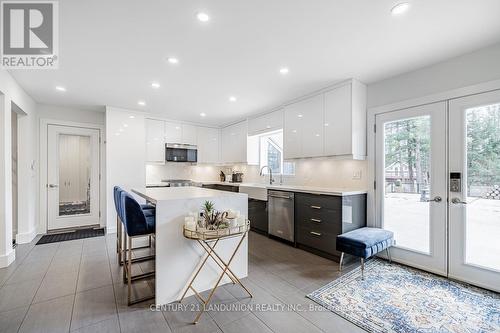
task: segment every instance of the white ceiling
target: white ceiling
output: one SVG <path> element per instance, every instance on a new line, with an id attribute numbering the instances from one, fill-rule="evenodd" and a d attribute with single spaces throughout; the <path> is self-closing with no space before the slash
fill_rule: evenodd
<path id="1" fill-rule="evenodd" d="M 449 0 L 410 0 L 411 9 L 401 17 L 392 17 L 389 10 L 399 1 L 389 0 L 217 0 L 210 1 L 170 0 L 147 1 L 127 0 L 64 0 L 60 2 L 60 68 L 56 70 L 19 70 L 10 72 L 20 84 L 38 103 L 92 107 L 108 105 L 151 112 L 168 118 L 220 125 L 273 108 L 288 100 L 351 77 L 369 83 L 430 64 L 492 44 L 500 40 L 500 0 L 465 1 Z M 203 24 L 195 18 L 200 10 L 212 16 L 210 22 Z M 170 56 L 179 58 L 179 65 L 170 65 L 164 59 Z M 284 77 L 278 73 L 280 66 L 290 67 L 290 73 Z M 151 81 L 158 81 L 162 86 L 157 91 L 151 88 Z M 55 90 L 57 84 L 68 89 L 63 93 Z M 228 102 L 230 95 L 238 96 L 237 102 Z M 137 100 L 146 100 L 147 106 L 140 107 Z M 201 112 L 207 113 L 206 119 L 199 116 Z"/>

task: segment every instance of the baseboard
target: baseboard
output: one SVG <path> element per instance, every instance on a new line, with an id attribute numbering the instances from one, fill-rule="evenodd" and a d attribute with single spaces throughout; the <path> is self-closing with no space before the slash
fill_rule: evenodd
<path id="1" fill-rule="evenodd" d="M 18 233 L 16 236 L 16 243 L 18 244 L 22 244 L 29 243 L 35 238 L 37 234 L 36 230 L 32 230 L 31 232 L 25 233 Z"/>
<path id="2" fill-rule="evenodd" d="M 5 255 L 0 255 L 0 268 L 8 267 L 15 259 L 15 252 L 12 248 L 11 251 L 11 252 Z"/>

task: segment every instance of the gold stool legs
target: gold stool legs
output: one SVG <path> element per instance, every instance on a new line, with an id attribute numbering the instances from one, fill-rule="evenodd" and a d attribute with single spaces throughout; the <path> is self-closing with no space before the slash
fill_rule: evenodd
<path id="1" fill-rule="evenodd" d="M 194 319 L 193 325 L 197 323 L 202 314 L 206 311 L 206 307 L 210 302 L 224 275 L 228 276 L 234 284 L 238 284 L 248 293 L 250 297 L 254 297 L 252 295 L 229 267 L 233 260 L 247 234 L 247 231 L 241 238 L 227 263 L 216 253 L 215 248 L 218 242 L 218 238 L 211 247 L 209 243 L 210 242 L 198 240 L 198 242 L 207 253 L 190 282 L 179 301 L 181 303 L 190 288 L 199 299 L 204 306 Z M 193 284 L 199 273 L 206 263 L 209 257 L 213 259 L 217 264 L 221 268 L 222 272 L 219 276 L 215 285 L 212 289 L 207 299 L 206 300 L 197 292 L 193 286 Z"/>

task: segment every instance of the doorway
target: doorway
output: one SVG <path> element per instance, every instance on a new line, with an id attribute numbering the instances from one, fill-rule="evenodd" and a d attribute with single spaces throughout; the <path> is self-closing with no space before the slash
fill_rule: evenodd
<path id="1" fill-rule="evenodd" d="M 100 203 L 99 150 L 100 131 L 98 129 L 48 124 L 47 135 L 47 231 L 51 231 L 63 229 L 72 229 L 91 226 L 98 226 L 100 219 Z"/>
<path id="2" fill-rule="evenodd" d="M 379 225 L 394 232 L 396 242 L 392 257 L 402 263 L 493 290 L 500 291 L 500 214 L 500 91 L 486 93 L 376 115 L 376 217 Z"/>

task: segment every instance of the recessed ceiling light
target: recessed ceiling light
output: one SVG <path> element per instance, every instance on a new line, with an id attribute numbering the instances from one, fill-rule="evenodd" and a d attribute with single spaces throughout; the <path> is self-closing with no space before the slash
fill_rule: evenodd
<path id="1" fill-rule="evenodd" d="M 138 103 L 138 105 L 143 106 L 147 105 L 146 104 L 146 102 L 142 100 L 139 100 Z"/>
<path id="2" fill-rule="evenodd" d="M 298 117 L 301 118 L 304 116 L 301 114 L 299 114 Z"/>
<path id="3" fill-rule="evenodd" d="M 152 88 L 158 89 L 159 87 L 160 89 L 160 84 L 157 82 L 152 82 L 151 84 Z"/>
<path id="4" fill-rule="evenodd" d="M 407 12 L 410 7 L 410 4 L 406 2 L 402 3 L 400 3 L 395 5 L 391 10 L 391 14 L 394 15 L 400 15 L 406 12 Z"/>
<path id="5" fill-rule="evenodd" d="M 56 86 L 55 89 L 59 91 L 64 92 L 66 91 L 66 88 L 62 86 Z"/>
<path id="6" fill-rule="evenodd" d="M 319 137 L 321 135 L 319 134 L 315 134 L 316 137 Z"/>
<path id="7" fill-rule="evenodd" d="M 169 57 L 168 59 L 167 57 L 167 61 L 172 64 L 178 64 L 179 60 L 177 58 L 173 57 Z"/>
<path id="8" fill-rule="evenodd" d="M 210 19 L 209 15 L 203 12 L 199 12 L 197 15 L 197 19 L 201 22 L 208 22 Z"/>
<path id="9" fill-rule="evenodd" d="M 119 136 L 121 134 L 118 132 L 114 134 L 117 136 Z"/>
<path id="10" fill-rule="evenodd" d="M 176 130 L 180 130 L 182 128 L 180 126 L 176 126 L 175 128 Z"/>
<path id="11" fill-rule="evenodd" d="M 281 73 L 279 74 L 285 75 L 289 73 L 289 68 L 285 67 L 281 67 L 283 68 L 280 68 L 279 72 Z"/>
<path id="12" fill-rule="evenodd" d="M 124 126 L 125 128 L 129 126 L 128 124 L 123 124 L 123 128 Z"/>
<path id="13" fill-rule="evenodd" d="M 229 99 L 230 102 L 236 102 L 237 100 L 238 99 L 234 96 L 230 96 Z"/>
<path id="14" fill-rule="evenodd" d="M 201 118 L 202 117 L 206 117 L 206 113 L 202 113 L 204 112 L 200 113 Z"/>
<path id="15" fill-rule="evenodd" d="M 134 119 L 136 117 L 132 115 L 128 117 L 131 119 Z"/>
<path id="16" fill-rule="evenodd" d="M 324 123 L 324 126 L 327 127 L 329 126 L 329 123 Z"/>
<path id="17" fill-rule="evenodd" d="M 123 132 L 124 130 L 125 129 L 121 128 L 120 127 L 119 132 Z"/>

